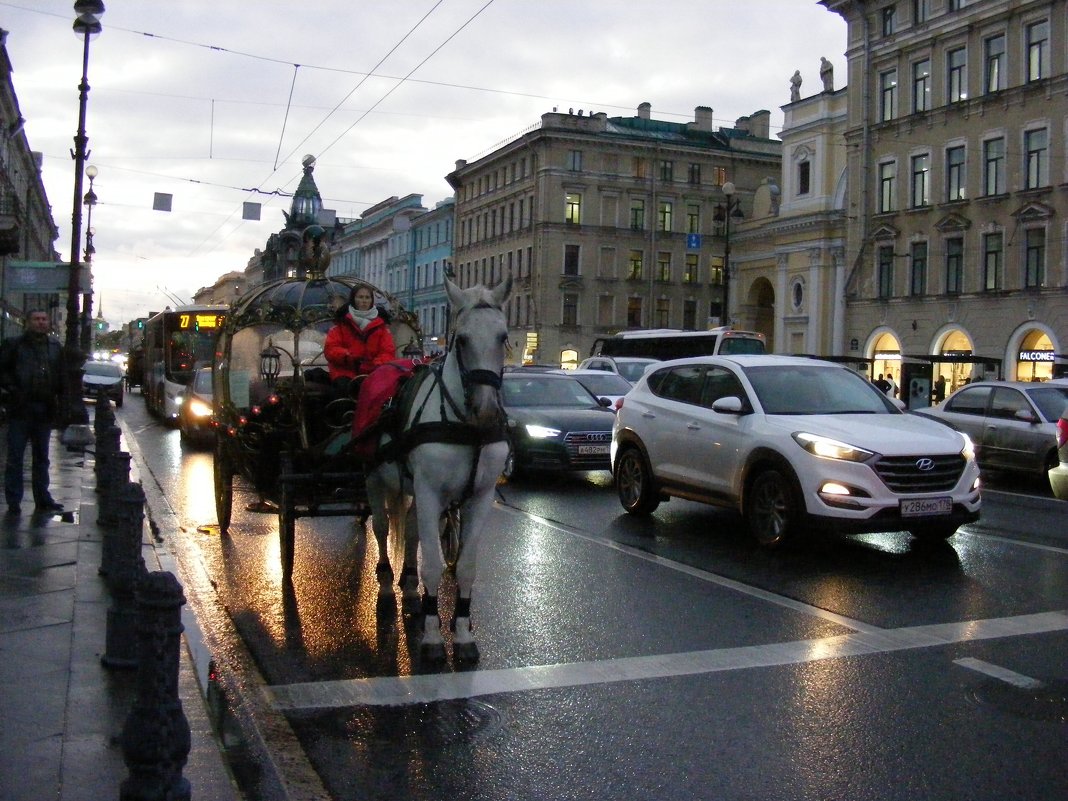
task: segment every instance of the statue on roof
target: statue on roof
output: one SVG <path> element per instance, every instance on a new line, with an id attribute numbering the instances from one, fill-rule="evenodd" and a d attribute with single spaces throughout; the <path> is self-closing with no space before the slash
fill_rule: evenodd
<path id="1" fill-rule="evenodd" d="M 800 87 L 802 83 L 801 75 L 799 70 L 796 70 L 790 80 L 791 86 L 791 91 L 790 100 L 793 102 L 800 100 Z"/>
<path id="2" fill-rule="evenodd" d="M 823 81 L 823 92 L 833 92 L 833 64 L 827 59 L 821 56 L 820 76 Z"/>

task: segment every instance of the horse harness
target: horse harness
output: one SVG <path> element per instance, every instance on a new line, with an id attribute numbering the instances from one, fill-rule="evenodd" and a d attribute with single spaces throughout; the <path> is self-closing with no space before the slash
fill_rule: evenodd
<path id="1" fill-rule="evenodd" d="M 404 477 L 411 480 L 412 474 L 406 456 L 417 446 L 428 443 L 440 443 L 472 446 L 475 452 L 461 498 L 450 503 L 450 509 L 457 509 L 472 495 L 482 446 L 506 440 L 503 410 L 500 406 L 498 394 L 498 423 L 492 430 L 486 430 L 464 421 L 471 404 L 471 393 L 475 385 L 489 386 L 499 393 L 502 382 L 502 375 L 491 370 L 479 369 L 468 370 L 463 366 L 462 349 L 455 349 L 464 394 L 463 407 L 451 394 L 443 379 L 445 360 L 429 365 L 417 365 L 412 377 L 403 384 L 395 399 L 395 425 L 388 428 L 393 439 L 384 446 L 380 446 L 376 459 L 378 463 L 396 461 Z M 433 421 L 420 421 L 436 387 L 438 396 L 440 419 Z M 412 409 L 419 390 L 426 380 L 431 380 L 433 384 L 412 417 Z M 405 428 L 405 423 L 409 418 L 413 422 Z M 449 419 L 450 410 L 456 419 Z"/>

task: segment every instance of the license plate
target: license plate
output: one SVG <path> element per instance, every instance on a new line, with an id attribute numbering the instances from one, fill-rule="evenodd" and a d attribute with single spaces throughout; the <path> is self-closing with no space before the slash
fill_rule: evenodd
<path id="1" fill-rule="evenodd" d="M 900 512 L 902 517 L 915 517 L 950 514 L 952 510 L 952 499 L 948 497 L 940 497 L 936 498 L 910 499 L 900 501 Z"/>
<path id="2" fill-rule="evenodd" d="M 609 455 L 610 446 L 607 444 L 600 444 L 596 445 L 581 445 L 577 446 L 577 453 L 580 455 Z"/>

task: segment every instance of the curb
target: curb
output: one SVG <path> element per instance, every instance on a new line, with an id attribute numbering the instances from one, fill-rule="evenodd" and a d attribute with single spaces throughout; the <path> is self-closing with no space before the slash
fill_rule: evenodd
<path id="1" fill-rule="evenodd" d="M 162 569 L 173 571 L 181 579 L 187 600 L 183 613 L 188 657 L 192 660 L 203 703 L 207 710 L 219 748 L 229 768 L 234 751 L 240 751 L 240 759 L 255 766 L 254 789 L 241 785 L 242 792 L 265 801 L 322 801 L 330 797 L 285 717 L 270 705 L 265 689 L 266 683 L 232 623 L 193 544 L 182 542 L 189 529 L 184 529 L 123 420 L 120 425 L 146 496 L 146 515 L 152 535 L 153 548 Z"/>

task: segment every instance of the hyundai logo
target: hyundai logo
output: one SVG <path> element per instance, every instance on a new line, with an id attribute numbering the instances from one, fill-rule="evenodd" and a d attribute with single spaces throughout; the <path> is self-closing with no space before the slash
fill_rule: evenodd
<path id="1" fill-rule="evenodd" d="M 924 472 L 930 471 L 934 468 L 935 464 L 933 459 L 924 457 L 917 460 L 916 465 L 917 469 Z"/>

